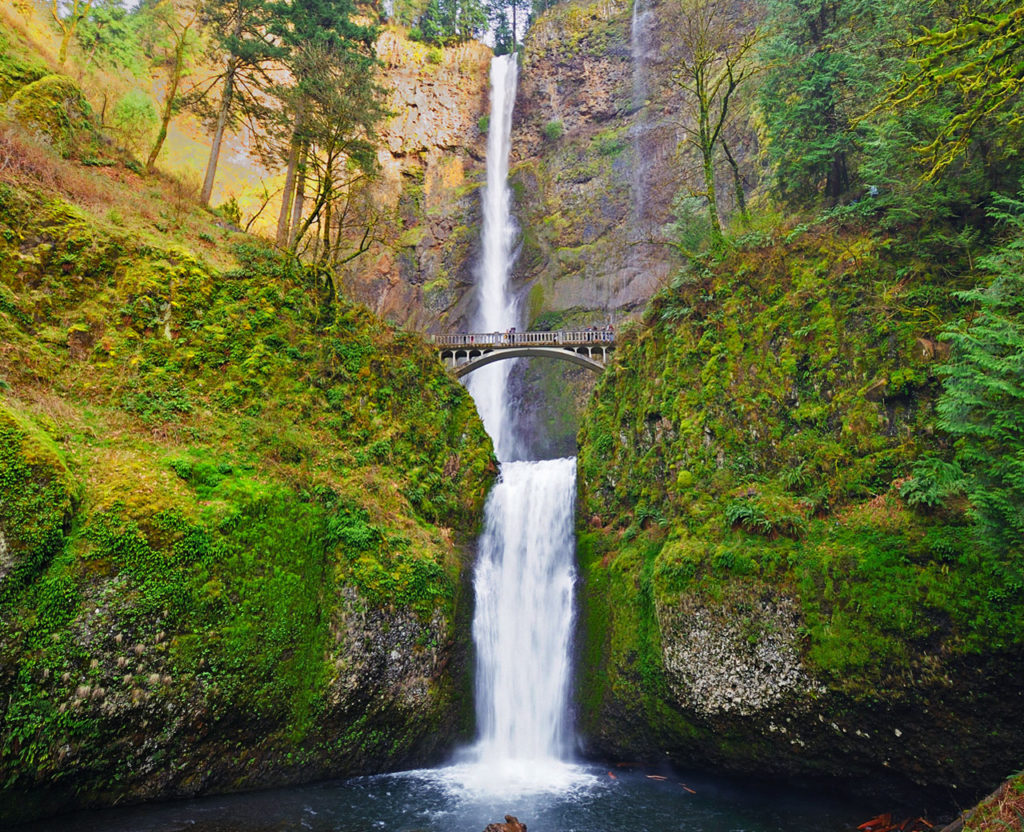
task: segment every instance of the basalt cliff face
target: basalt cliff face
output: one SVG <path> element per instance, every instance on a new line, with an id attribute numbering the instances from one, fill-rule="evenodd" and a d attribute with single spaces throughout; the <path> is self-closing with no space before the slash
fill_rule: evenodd
<path id="1" fill-rule="evenodd" d="M 670 33 L 679 31 L 680 6 L 669 2 L 600 0 L 557 4 L 532 25 L 525 42 L 513 140 L 516 215 L 522 229 L 522 247 L 515 272 L 526 297 L 529 322 L 595 324 L 637 315 L 656 289 L 666 284 L 682 263 L 672 246 L 676 199 L 700 188 L 699 166 L 686 139 L 694 122 L 693 108 L 674 79 L 686 47 Z M 755 162 L 756 136 L 742 113 L 729 129 L 732 146 L 749 191 Z M 734 188 L 720 175 L 718 197 L 725 216 L 732 211 Z M 756 23 L 754 7 L 737 3 L 735 25 L 740 28 Z"/>
<path id="2" fill-rule="evenodd" d="M 480 42 L 469 42 L 446 50 L 409 41 L 399 30 L 386 30 L 376 48 L 385 68 L 383 77 L 390 92 L 390 108 L 394 115 L 381 132 L 380 178 L 369 188 L 363 213 L 372 239 L 369 250 L 352 261 L 344 275 L 346 291 L 384 317 L 422 331 L 453 331 L 465 326 L 470 305 L 479 237 L 479 183 L 484 179 L 490 50 Z"/>

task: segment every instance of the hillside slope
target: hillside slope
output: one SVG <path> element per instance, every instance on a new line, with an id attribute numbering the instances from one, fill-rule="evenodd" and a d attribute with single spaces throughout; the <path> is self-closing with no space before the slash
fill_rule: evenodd
<path id="1" fill-rule="evenodd" d="M 470 727 L 463 566 L 494 468 L 490 445 L 469 398 L 418 337 L 396 330 L 336 295 L 330 276 L 283 259 L 214 214 L 198 211 L 173 181 L 138 177 L 91 131 L 86 104 L 62 145 L 51 140 L 77 98 L 63 94 L 39 100 L 56 120 L 0 125 L 0 730 L 0 818 L 9 821 L 72 807 L 251 788 L 416 764 L 438 755 Z M 69 80 L 44 75 L 42 87 L 74 90 Z"/>
<path id="2" fill-rule="evenodd" d="M 826 223 L 735 251 L 718 264 L 690 272 L 655 300 L 643 324 L 629 332 L 599 384 L 580 433 L 580 523 L 586 636 L 580 694 L 583 725 L 593 750 L 629 759 L 638 756 L 768 775 L 830 775 L 884 789 L 910 783 L 981 794 L 1020 766 L 1024 709 L 1019 682 L 1024 666 L 1019 550 L 999 557 L 980 545 L 963 495 L 915 502 L 907 485 L 915 458 L 950 456 L 952 439 L 937 428 L 935 404 L 949 347 L 938 337 L 945 323 L 966 311 L 953 293 L 983 279 L 955 249 L 921 245 L 910 229 L 872 231 L 868 224 Z"/>

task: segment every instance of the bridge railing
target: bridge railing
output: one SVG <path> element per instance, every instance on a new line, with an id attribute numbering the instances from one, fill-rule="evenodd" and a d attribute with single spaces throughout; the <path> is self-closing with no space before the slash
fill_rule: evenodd
<path id="1" fill-rule="evenodd" d="M 463 333 L 431 336 L 432 342 L 439 347 L 496 348 L 528 345 L 533 346 L 570 346 L 607 345 L 614 342 L 614 331 L 605 329 L 593 330 L 557 331 L 495 332 L 485 333 Z"/>

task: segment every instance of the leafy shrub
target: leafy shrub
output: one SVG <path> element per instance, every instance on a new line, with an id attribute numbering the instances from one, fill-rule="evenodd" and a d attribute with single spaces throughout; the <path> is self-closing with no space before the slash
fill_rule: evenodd
<path id="1" fill-rule="evenodd" d="M 151 139 L 159 121 L 156 108 L 150 96 L 138 88 L 129 91 L 117 101 L 113 109 L 111 124 L 111 129 L 122 146 L 134 155 L 139 155 Z"/>
<path id="2" fill-rule="evenodd" d="M 561 138 L 564 132 L 564 128 L 563 123 L 559 120 L 551 120 L 544 125 L 543 129 L 543 133 L 546 139 L 553 142 Z"/>

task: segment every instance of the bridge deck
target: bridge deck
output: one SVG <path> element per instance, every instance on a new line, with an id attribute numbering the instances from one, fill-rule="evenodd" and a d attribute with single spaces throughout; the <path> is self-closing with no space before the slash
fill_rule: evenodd
<path id="1" fill-rule="evenodd" d="M 610 330 L 583 330 L 579 331 L 531 331 L 511 333 L 505 332 L 477 333 L 466 333 L 430 336 L 432 341 L 438 348 L 477 348 L 496 349 L 525 346 L 550 347 L 575 346 L 607 346 L 614 343 L 614 332 Z"/>

